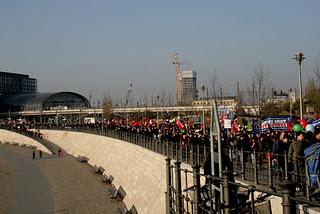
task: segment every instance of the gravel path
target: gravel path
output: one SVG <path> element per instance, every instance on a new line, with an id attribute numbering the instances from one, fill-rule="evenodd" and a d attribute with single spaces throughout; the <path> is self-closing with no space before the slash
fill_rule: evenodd
<path id="1" fill-rule="evenodd" d="M 15 180 L 16 174 L 12 167 L 4 158 L 0 156 L 0 213 L 6 213 L 7 210 L 9 210 L 13 196 L 15 187 Z"/>
<path id="2" fill-rule="evenodd" d="M 66 154 L 61 157 L 50 155 L 44 153 L 41 160 L 37 152 L 36 159 L 32 161 L 32 150 L 10 145 L 0 145 L 0 202 L 0 213 L 8 209 L 10 213 L 77 213 L 117 213 L 118 209 L 124 206 L 123 202 L 111 202 L 108 195 L 108 185 L 99 181 L 100 175 L 92 173 L 90 165 L 76 161 L 74 157 Z M 24 177 L 22 179 L 18 177 L 24 170 Z M 21 204 L 28 204 L 27 208 L 23 209 Z M 29 191 L 29 196 L 25 195 L 24 190 Z M 20 187 L 26 185 L 26 190 Z"/>

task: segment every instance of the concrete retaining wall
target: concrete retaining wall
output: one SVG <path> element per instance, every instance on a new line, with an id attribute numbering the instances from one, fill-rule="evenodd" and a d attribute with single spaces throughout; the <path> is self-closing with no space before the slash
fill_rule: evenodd
<path id="1" fill-rule="evenodd" d="M 0 140 L 2 141 L 15 142 L 21 144 L 25 144 L 29 145 L 36 146 L 38 150 L 42 150 L 42 151 L 47 153 L 52 154 L 49 150 L 37 141 L 33 139 L 18 133 L 0 129 Z"/>
<path id="2" fill-rule="evenodd" d="M 129 209 L 134 204 L 139 213 L 165 213 L 166 170 L 166 164 L 165 157 L 151 151 L 130 143 L 107 137 L 89 134 L 73 132 L 49 130 L 41 130 L 45 138 L 56 144 L 62 148 L 67 152 L 75 156 L 79 155 L 83 155 L 89 158 L 89 164 L 101 166 L 106 170 L 106 174 L 110 174 L 115 178 L 114 183 L 117 188 L 120 184 L 123 187 L 127 194 L 124 201 Z M 192 170 L 190 166 L 182 165 L 183 168 L 187 167 L 188 169 Z M 182 173 L 182 181 L 185 181 L 184 173 Z M 193 178 L 188 176 L 188 180 Z M 185 184 L 181 186 L 185 189 Z"/>
<path id="3" fill-rule="evenodd" d="M 134 204 L 139 213 L 165 213 L 166 170 L 166 166 L 165 157 L 151 151 L 130 143 L 107 137 L 89 134 L 73 132 L 49 130 L 41 130 L 45 137 L 62 148 L 67 152 L 75 156 L 79 155 L 83 155 L 89 158 L 89 164 L 101 166 L 106 170 L 106 174 L 115 176 L 114 184 L 118 187 L 119 185 L 123 186 L 127 194 L 124 201 L 129 209 Z M 269 197 L 272 208 L 272 213 L 282 213 L 282 198 L 275 196 Z M 182 189 L 185 189 L 185 176 L 182 172 Z M 182 164 L 180 168 L 192 170 L 190 166 Z M 189 185 L 192 185 L 192 177 L 188 176 Z M 260 193 L 256 192 L 255 197 Z M 202 179 L 201 183 L 205 182 Z"/>

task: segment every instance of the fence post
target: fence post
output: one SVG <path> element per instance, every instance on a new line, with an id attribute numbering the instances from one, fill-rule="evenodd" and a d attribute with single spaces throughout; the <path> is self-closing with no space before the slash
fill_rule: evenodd
<path id="1" fill-rule="evenodd" d="M 256 152 L 254 148 L 253 153 L 253 157 L 254 171 L 254 177 L 255 181 L 254 182 L 256 186 L 258 183 L 258 176 L 257 161 Z"/>
<path id="2" fill-rule="evenodd" d="M 176 213 L 178 214 L 182 214 L 183 209 L 182 204 L 182 198 L 181 181 L 181 162 L 179 161 L 177 161 L 173 164 L 175 164 L 175 183 L 176 201 Z"/>
<path id="3" fill-rule="evenodd" d="M 188 156 L 189 142 L 185 147 L 185 158 L 186 156 L 185 162 L 188 163 Z"/>
<path id="4" fill-rule="evenodd" d="M 183 158 L 183 147 L 181 143 L 179 143 L 179 147 L 180 161 L 184 162 L 183 161 L 184 159 Z M 178 158 L 178 160 L 179 160 L 179 159 Z"/>
<path id="5" fill-rule="evenodd" d="M 194 213 L 196 214 L 200 213 L 200 181 L 200 166 L 198 165 L 193 165 L 193 181 L 195 189 L 194 194 L 194 202 L 195 206 L 194 209 Z"/>
<path id="6" fill-rule="evenodd" d="M 166 198 L 167 196 L 166 205 L 167 203 L 166 212 L 168 214 L 170 214 L 172 209 L 172 202 L 171 197 L 172 199 L 171 188 L 171 184 L 172 186 L 171 179 L 172 175 L 171 174 L 171 160 L 168 156 L 166 159 L 166 173 L 167 191 Z"/>
<path id="7" fill-rule="evenodd" d="M 241 167 L 242 180 L 245 180 L 245 171 L 244 156 L 244 152 L 242 146 L 240 151 L 241 151 L 240 157 Z"/>
<path id="8" fill-rule="evenodd" d="M 310 183 L 308 169 L 308 164 L 306 158 L 304 162 L 305 164 L 305 168 L 306 178 L 306 183 L 305 181 L 306 188 L 305 186 L 306 190 L 306 197 L 309 201 L 310 199 L 309 187 Z"/>
<path id="9" fill-rule="evenodd" d="M 280 183 L 281 190 L 282 196 L 282 202 L 283 210 L 283 214 L 287 214 L 296 213 L 295 201 L 294 203 L 294 201 L 290 199 L 290 197 L 294 197 L 295 193 L 295 185 L 292 181 L 288 180 L 283 181 L 285 182 Z"/>
<path id="10" fill-rule="evenodd" d="M 285 151 L 284 153 L 285 167 L 284 165 L 285 169 L 284 168 L 285 171 L 285 180 L 288 180 L 288 163 L 287 154 Z"/>
<path id="11" fill-rule="evenodd" d="M 207 147 L 204 143 L 204 150 L 203 155 L 204 159 L 207 157 Z M 205 160 L 203 160 L 203 162 L 204 164 Z"/>
<path id="12" fill-rule="evenodd" d="M 248 191 L 250 192 L 251 198 L 251 213 L 254 214 L 255 214 L 255 211 L 254 198 L 255 200 L 254 195 L 254 186 L 250 185 L 249 187 L 248 185 Z"/>
<path id="13" fill-rule="evenodd" d="M 190 160 L 191 164 L 195 164 L 194 159 L 194 146 L 193 141 L 190 146 L 191 150 L 190 151 Z"/>
<path id="14" fill-rule="evenodd" d="M 271 159 L 269 155 L 268 160 L 268 174 L 269 180 L 268 178 L 269 182 L 269 187 L 272 188 L 273 188 L 273 181 L 272 172 L 272 168 Z"/>
<path id="15" fill-rule="evenodd" d="M 175 150 L 176 160 L 179 160 L 179 156 L 178 158 L 179 155 L 178 148 L 178 143 L 180 142 L 175 142 Z"/>
<path id="16" fill-rule="evenodd" d="M 172 141 L 171 144 L 171 156 L 174 160 L 175 157 L 173 151 L 174 153 L 174 145 L 172 144 L 176 143 Z"/>
<path id="17" fill-rule="evenodd" d="M 223 187 L 223 201 L 224 199 L 223 212 L 225 214 L 229 214 L 231 213 L 230 206 L 230 202 L 231 190 L 229 184 L 230 176 L 232 172 L 227 170 L 224 170 L 223 172 L 222 170 Z"/>
<path id="18" fill-rule="evenodd" d="M 199 143 L 197 143 L 197 164 L 200 164 L 200 152 Z"/>

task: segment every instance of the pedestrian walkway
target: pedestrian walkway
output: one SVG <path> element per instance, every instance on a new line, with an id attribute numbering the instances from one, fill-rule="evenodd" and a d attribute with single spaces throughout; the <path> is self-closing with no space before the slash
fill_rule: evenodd
<path id="1" fill-rule="evenodd" d="M 83 163 L 77 162 L 74 157 L 65 153 L 60 157 L 44 153 L 40 160 L 38 150 L 36 153 L 36 159 L 32 160 L 32 150 L 27 148 L 19 147 L 11 145 L 0 145 L 0 176 L 4 178 L 0 182 L 0 190 L 4 193 L 0 193 L 0 211 L 9 211 L 9 213 L 21 213 L 25 214 L 32 213 L 32 214 L 41 213 L 117 213 L 118 209 L 124 206 L 123 202 L 111 202 L 108 195 L 108 185 L 99 181 L 99 176 L 91 172 L 91 167 Z M 15 182 L 8 182 L 11 180 L 15 180 Z"/>
<path id="2" fill-rule="evenodd" d="M 12 202 L 11 203 L 12 205 L 9 209 L 9 213 L 44 213 L 49 210 L 52 211 L 54 210 L 54 197 L 52 193 L 52 189 L 48 182 L 44 173 L 35 162 L 31 157 L 31 149 L 22 149 L 25 150 L 29 150 L 29 154 L 27 154 L 27 151 L 23 152 L 15 151 L 22 148 L 10 146 L 2 146 L 1 144 L 0 156 L 5 159 L 15 173 L 14 179 L 15 181 L 13 194 L 11 198 Z"/>

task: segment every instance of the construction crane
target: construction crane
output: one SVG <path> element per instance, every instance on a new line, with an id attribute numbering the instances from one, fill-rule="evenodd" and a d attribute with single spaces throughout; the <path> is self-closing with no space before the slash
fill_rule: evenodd
<path id="1" fill-rule="evenodd" d="M 131 83 L 128 89 L 125 102 L 125 106 L 123 107 L 127 107 L 129 103 L 130 108 L 131 107 L 133 102 L 132 101 L 133 92 L 132 83 Z"/>
<path id="2" fill-rule="evenodd" d="M 176 80 L 176 103 L 178 104 L 180 103 L 182 99 L 181 80 L 181 65 L 187 64 L 185 65 L 191 65 L 191 63 L 187 62 L 179 62 L 178 59 L 178 55 L 179 55 L 177 51 L 174 51 L 174 52 L 171 58 L 172 60 L 172 64 L 176 65 L 175 66 Z"/>

